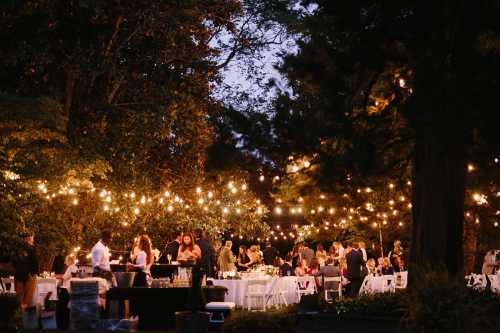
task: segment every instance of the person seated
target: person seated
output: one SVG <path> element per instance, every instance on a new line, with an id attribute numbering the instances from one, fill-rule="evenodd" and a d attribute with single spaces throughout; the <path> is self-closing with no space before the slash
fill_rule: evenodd
<path id="1" fill-rule="evenodd" d="M 341 274 L 338 264 L 335 264 L 333 258 L 329 257 L 326 261 L 324 266 L 322 266 L 319 270 L 315 275 L 316 276 L 327 277 L 339 277 Z M 339 282 L 327 282 L 329 283 L 325 283 L 325 287 L 331 289 L 337 289 L 338 283 Z M 321 280 L 321 284 L 317 287 L 321 287 L 322 282 Z"/>
<path id="2" fill-rule="evenodd" d="M 247 265 L 248 268 L 261 264 L 262 261 L 259 249 L 257 246 L 258 245 L 252 245 L 248 251 L 247 252 L 248 257 L 250 258 L 250 262 Z"/>
<path id="3" fill-rule="evenodd" d="M 298 276 L 302 277 L 307 275 L 307 261 L 306 259 L 302 259 L 299 264 L 295 269 L 295 275 Z"/>
<path id="4" fill-rule="evenodd" d="M 306 270 L 306 274 L 309 275 L 315 275 L 319 270 L 319 263 L 317 258 L 315 257 L 313 257 L 310 261 L 309 265 Z"/>
<path id="5" fill-rule="evenodd" d="M 250 263 L 250 259 L 247 253 L 247 249 L 245 245 L 240 245 L 237 260 L 237 270 L 240 271 L 246 271 L 248 268 L 248 263 Z"/>
<path id="6" fill-rule="evenodd" d="M 292 262 L 292 256 L 291 254 L 287 254 L 285 261 L 280 267 L 280 275 L 283 276 L 293 276 L 294 274 L 294 272 Z"/>
<path id="7" fill-rule="evenodd" d="M 191 234 L 185 233 L 183 235 L 182 242 L 179 248 L 177 258 L 178 261 L 192 261 L 197 262 L 201 257 L 201 250 L 199 246 L 194 243 L 193 237 Z"/>
<path id="8" fill-rule="evenodd" d="M 394 270 L 390 263 L 390 259 L 387 257 L 385 258 L 383 258 L 383 263 L 381 269 L 382 276 L 383 275 L 392 275 L 394 274 Z"/>
<path id="9" fill-rule="evenodd" d="M 65 273 L 60 277 L 60 279 L 62 283 L 61 287 L 67 289 L 69 288 L 70 280 L 78 271 L 78 268 L 76 264 L 76 258 L 72 255 L 70 254 L 65 257 L 65 259 L 64 263 L 66 267 Z"/>
<path id="10" fill-rule="evenodd" d="M 372 258 L 371 258 L 367 261 L 366 265 L 367 271 L 369 276 L 375 276 L 376 274 L 376 264 L 374 259 Z"/>
<path id="11" fill-rule="evenodd" d="M 401 272 L 405 271 L 405 265 L 403 257 L 399 256 L 395 259 L 395 266 L 393 266 L 395 272 Z"/>

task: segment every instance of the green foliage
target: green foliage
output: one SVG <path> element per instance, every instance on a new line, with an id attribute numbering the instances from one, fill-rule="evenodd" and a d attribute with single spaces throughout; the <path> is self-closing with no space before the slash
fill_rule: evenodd
<path id="1" fill-rule="evenodd" d="M 452 277 L 444 270 L 432 270 L 424 269 L 416 273 L 414 284 L 409 290 L 407 302 L 407 313 L 404 318 L 404 324 L 410 332 L 489 332 L 499 325 L 497 315 L 500 311 L 500 298 L 489 291 L 482 293 L 466 287 L 463 280 Z"/>
<path id="2" fill-rule="evenodd" d="M 353 299 L 348 298 L 338 301 L 326 305 L 325 311 L 335 313 L 340 316 L 371 316 L 388 317 L 401 318 L 408 308 L 407 297 L 405 292 L 398 292 L 396 293 L 385 293 L 370 295 L 364 295 Z"/>
<path id="3" fill-rule="evenodd" d="M 273 310 L 265 312 L 257 312 L 237 311 L 232 314 L 231 318 L 224 323 L 221 329 L 221 333 L 267 333 L 271 332 L 276 333 L 292 333 L 296 332 L 296 314 L 294 308 L 286 308 L 288 309 L 273 311 Z"/>

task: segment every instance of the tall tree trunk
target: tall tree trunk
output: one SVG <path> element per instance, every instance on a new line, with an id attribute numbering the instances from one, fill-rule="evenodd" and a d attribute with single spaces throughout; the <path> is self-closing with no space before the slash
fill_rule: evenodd
<path id="1" fill-rule="evenodd" d="M 447 269 L 449 273 L 458 277 L 463 277 L 464 262 L 463 257 L 463 233 L 466 161 L 466 151 L 470 127 L 466 120 L 467 108 L 466 92 L 471 73 L 468 62 L 471 57 L 477 27 L 471 27 L 469 21 L 474 21 L 475 16 L 468 16 L 475 9 L 465 8 L 465 4 L 472 6 L 469 2 L 445 0 L 426 0 L 418 2 L 417 19 L 416 47 L 418 51 L 415 82 L 416 92 L 412 106 L 411 115 L 416 133 L 415 168 L 413 194 L 413 223 L 410 256 L 411 269 L 415 270 L 424 265 L 429 265 L 432 270 L 441 266 Z"/>

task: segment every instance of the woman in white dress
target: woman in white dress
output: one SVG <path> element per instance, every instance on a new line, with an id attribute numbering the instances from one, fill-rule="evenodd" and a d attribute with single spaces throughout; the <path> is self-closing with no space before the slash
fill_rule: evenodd
<path id="1" fill-rule="evenodd" d="M 139 239 L 139 251 L 136 256 L 134 264 L 130 263 L 128 264 L 136 273 L 134 280 L 133 287 L 146 287 L 150 284 L 151 278 L 150 268 L 154 261 L 154 258 L 152 254 L 152 248 L 150 238 L 146 235 L 141 235 Z"/>

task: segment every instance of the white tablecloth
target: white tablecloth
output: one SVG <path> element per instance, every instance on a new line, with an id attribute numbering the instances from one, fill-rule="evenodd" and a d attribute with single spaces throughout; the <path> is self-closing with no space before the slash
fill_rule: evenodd
<path id="1" fill-rule="evenodd" d="M 33 305 L 43 305 L 46 295 L 50 292 L 51 294 L 48 300 L 57 300 L 57 288 L 58 280 L 54 278 L 37 278 L 36 280 L 34 293 L 33 296 Z"/>
<path id="2" fill-rule="evenodd" d="M 264 280 L 267 285 L 271 285 L 274 280 L 278 279 L 277 286 L 282 293 L 288 304 L 298 303 L 299 299 L 297 291 L 297 279 L 295 276 L 275 277 L 266 276 L 268 277 L 253 279 L 227 280 L 212 280 L 214 285 L 227 287 L 228 291 L 225 300 L 229 302 L 234 302 L 238 308 L 244 307 L 246 304 L 246 298 L 245 296 L 249 281 L 256 280 Z M 310 277 L 310 283 L 314 283 L 314 277 Z M 284 303 L 281 300 L 280 303 Z M 277 305 L 276 303 L 271 305 Z"/>

